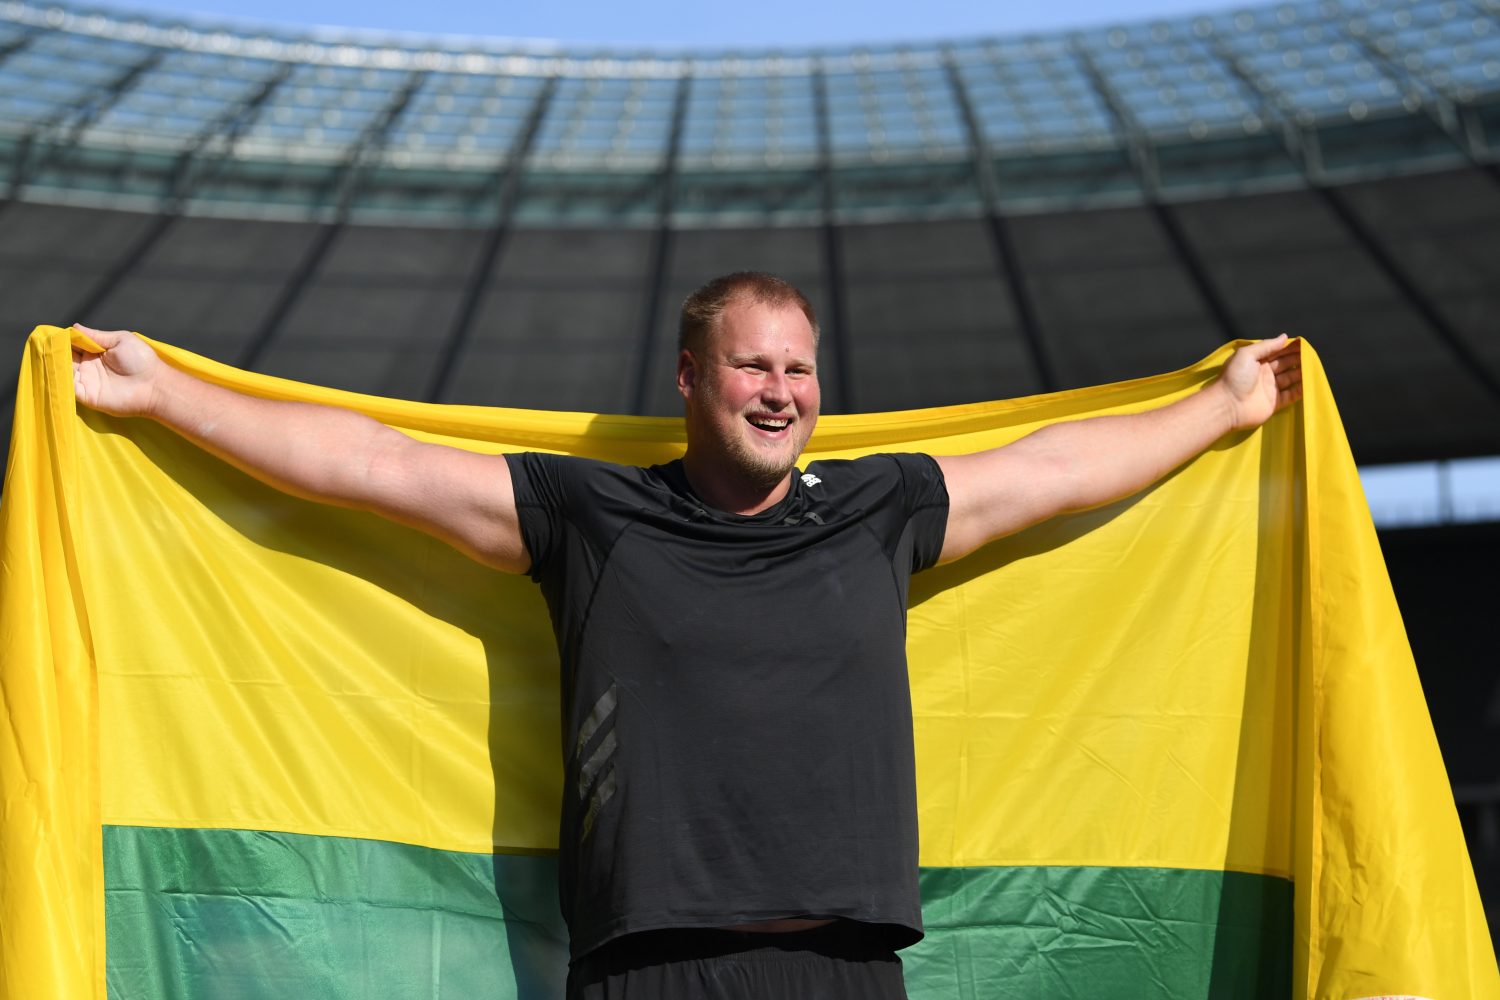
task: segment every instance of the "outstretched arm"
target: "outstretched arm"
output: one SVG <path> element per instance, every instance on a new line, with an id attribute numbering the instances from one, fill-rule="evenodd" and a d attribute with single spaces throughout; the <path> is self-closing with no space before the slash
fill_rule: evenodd
<path id="1" fill-rule="evenodd" d="M 98 331 L 78 326 L 106 350 L 100 355 L 74 350 L 74 392 L 82 404 L 116 415 L 150 417 L 267 484 L 293 495 L 335 505 L 367 510 L 434 535 L 489 566 L 512 572 L 524 572 L 530 565 L 520 534 L 509 470 L 505 459 L 417 441 L 358 413 L 325 406 L 252 397 L 198 379 L 163 362 L 146 342 L 125 331 Z"/>
<path id="2" fill-rule="evenodd" d="M 1158 409 L 1136 414 L 1100 417 L 1051 425 L 1003 447 L 968 455 L 936 457 L 944 474 L 950 501 L 950 511 L 941 562 L 957 559 L 991 541 L 1059 514 L 1089 509 L 1129 496 L 1151 485 L 1231 431 L 1256 427 L 1301 396 L 1300 343 L 1284 336 L 1244 346 L 1230 357 L 1219 378 L 1190 396 Z"/>

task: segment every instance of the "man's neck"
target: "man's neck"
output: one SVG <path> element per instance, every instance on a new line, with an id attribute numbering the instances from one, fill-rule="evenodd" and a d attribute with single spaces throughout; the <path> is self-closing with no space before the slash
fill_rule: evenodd
<path id="1" fill-rule="evenodd" d="M 783 499 L 790 488 L 791 478 L 790 470 L 780 481 L 768 486 L 749 480 L 737 469 L 725 467 L 724 463 L 704 459 L 690 448 L 683 458 L 684 473 L 693 492 L 707 504 L 722 512 L 740 515 L 753 515 L 770 508 Z"/>

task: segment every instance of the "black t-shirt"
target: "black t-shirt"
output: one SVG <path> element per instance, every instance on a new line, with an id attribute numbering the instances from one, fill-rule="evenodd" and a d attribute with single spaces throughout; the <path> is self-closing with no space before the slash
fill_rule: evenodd
<path id="1" fill-rule="evenodd" d="M 775 507 L 747 517 L 718 512 L 694 497 L 679 462 L 645 469 L 534 453 L 508 456 L 523 536 L 551 614 L 562 661 L 565 781 L 560 834 L 560 895 L 575 958 L 622 934 L 668 927 L 711 927 L 797 916 L 845 918 L 882 926 L 896 948 L 921 938 L 913 743 L 904 645 L 908 576 L 937 562 L 949 506 L 940 469 L 929 455 L 893 455 L 812 463 Z"/>

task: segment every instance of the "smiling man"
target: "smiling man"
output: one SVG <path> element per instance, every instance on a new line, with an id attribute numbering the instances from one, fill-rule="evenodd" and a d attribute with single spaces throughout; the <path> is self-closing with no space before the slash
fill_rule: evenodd
<path id="1" fill-rule="evenodd" d="M 817 327 L 812 307 L 796 288 L 766 276 L 730 275 L 708 284 L 685 303 L 680 328 L 677 382 L 687 408 L 688 449 L 684 464 L 691 479 L 712 494 L 704 498 L 720 509 L 748 514 L 781 498 L 790 483 L 789 475 L 812 433 L 819 413 L 820 393 L 816 367 Z"/>
<path id="2" fill-rule="evenodd" d="M 530 573 L 547 598 L 563 664 L 565 776 L 560 837 L 560 899 L 573 941 L 568 993 L 575 997 L 903 997 L 899 949 L 921 938 L 911 714 L 903 648 L 909 575 L 1051 516 L 1107 503 L 1150 485 L 1231 430 L 1257 426 L 1301 394 L 1298 347 L 1280 338 L 1241 348 L 1215 381 L 1190 397 L 1146 413 L 1054 425 L 1005 447 L 968 456 L 884 455 L 795 466 L 819 415 L 816 315 L 800 291 L 769 274 L 739 273 L 711 281 L 684 303 L 676 380 L 685 405 L 688 450 L 681 460 L 646 469 L 536 453 L 496 457 L 425 444 L 343 410 L 249 398 L 197 381 L 160 362 L 145 343 L 127 333 L 90 331 L 107 352 L 74 357 L 78 399 L 112 413 L 150 416 L 275 487 L 316 500 L 366 509 L 432 533 L 498 570 Z"/>

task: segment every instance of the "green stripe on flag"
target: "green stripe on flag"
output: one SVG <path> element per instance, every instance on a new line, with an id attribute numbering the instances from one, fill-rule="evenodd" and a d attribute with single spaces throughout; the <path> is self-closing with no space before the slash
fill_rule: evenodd
<path id="1" fill-rule="evenodd" d="M 551 857 L 450 852 L 379 841 L 266 832 L 106 826 L 105 841 L 108 994 L 117 1000 L 280 1000 L 296 996 L 332 1000 L 541 998 L 560 995 L 567 947 L 556 904 L 556 861 Z M 1290 988 L 1291 884 L 1283 879 L 1248 874 L 1160 868 L 1015 867 L 924 869 L 921 876 L 927 939 L 902 954 L 912 1000 L 1193 997 L 1286 997 Z"/>
<path id="2" fill-rule="evenodd" d="M 451 852 L 381 841 L 255 831 L 104 827 L 107 984 L 111 1000 L 363 1000 L 421 998 L 463 1000 L 560 995 L 566 960 L 566 935 L 558 911 L 554 858 Z"/>
<path id="3" fill-rule="evenodd" d="M 1203 870 L 1124 867 L 1021 866 L 923 869 L 921 882 L 926 938 L 902 954 L 912 1000 L 997 1000 L 1001 998 L 1075 998 L 1079 1000 L 1143 1000 L 1147 998 L 1287 998 L 1291 991 L 1292 885 L 1289 880 L 1263 875 Z"/>

